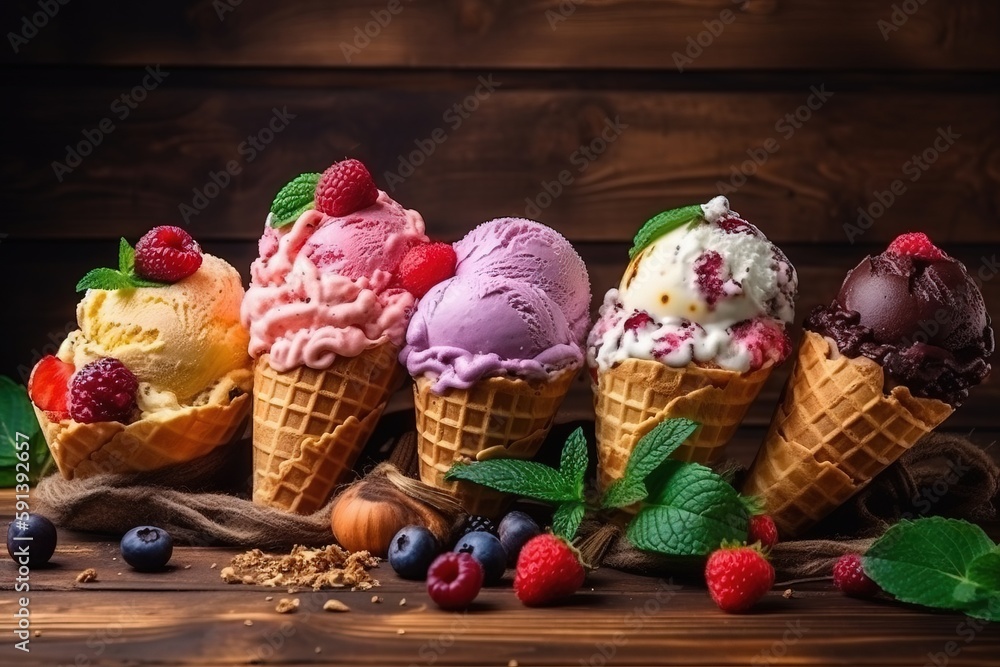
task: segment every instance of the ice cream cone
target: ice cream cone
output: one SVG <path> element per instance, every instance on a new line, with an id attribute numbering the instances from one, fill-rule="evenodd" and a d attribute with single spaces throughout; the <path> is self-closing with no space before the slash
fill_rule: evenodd
<path id="1" fill-rule="evenodd" d="M 840 355 L 834 343 L 818 334 L 807 330 L 782 400 L 775 413 L 769 431 L 744 484 L 743 493 L 760 496 L 785 538 L 795 536 L 824 517 L 864 487 L 874 477 L 953 413 L 953 407 L 939 400 L 913 397 L 907 387 L 897 386 L 885 395 L 883 369 L 867 357 L 850 358 Z"/>
<path id="2" fill-rule="evenodd" d="M 673 368 L 657 361 L 632 358 L 599 373 L 595 401 L 599 486 L 604 489 L 623 476 L 629 457 L 641 438 L 663 420 L 682 417 L 691 419 L 701 424 L 691 437 L 673 454 L 673 458 L 708 464 L 719 461 L 726 445 L 773 369 L 770 364 L 756 371 L 744 374 L 717 368 L 706 368 L 691 364 L 682 368 Z"/>
<path id="3" fill-rule="evenodd" d="M 498 518 L 510 503 L 510 496 L 473 483 L 445 481 L 445 475 L 455 462 L 507 458 L 529 459 L 535 456 L 553 424 L 555 415 L 579 369 L 575 367 L 560 372 L 548 381 L 530 381 L 509 377 L 493 377 L 484 379 L 465 389 L 450 388 L 440 395 L 430 391 L 436 379 L 426 376 L 417 376 L 414 388 L 420 476 L 423 482 L 454 495 L 469 514 Z"/>
<path id="4" fill-rule="evenodd" d="M 204 405 L 188 406 L 176 411 L 162 411 L 126 425 L 118 422 L 79 423 L 70 420 L 52 421 L 45 412 L 36 407 L 35 412 L 60 473 L 67 479 L 84 478 L 103 473 L 125 473 L 149 471 L 197 459 L 240 434 L 250 407 L 250 393 L 240 393 L 230 399 L 228 390 Z"/>
<path id="5" fill-rule="evenodd" d="M 253 499 L 256 503 L 302 514 L 311 513 L 324 505 L 337 485 L 346 480 L 384 408 L 390 394 L 399 386 L 404 374 L 396 359 L 398 347 L 385 342 L 354 357 L 338 356 L 331 367 L 320 371 L 303 366 L 282 373 L 271 367 L 266 354 L 257 359 L 255 369 L 253 431 Z"/>

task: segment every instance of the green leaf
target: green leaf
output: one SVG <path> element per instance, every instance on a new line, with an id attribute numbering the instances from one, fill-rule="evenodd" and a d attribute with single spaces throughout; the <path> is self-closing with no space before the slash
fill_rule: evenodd
<path id="1" fill-rule="evenodd" d="M 1000 614 L 1000 576 L 995 569 L 1000 561 L 996 546 L 981 528 L 965 521 L 935 517 L 903 521 L 889 528 L 870 548 L 863 559 L 865 572 L 885 591 L 901 601 L 930 607 L 967 611 L 974 616 L 989 613 Z"/>
<path id="2" fill-rule="evenodd" d="M 49 452 L 25 388 L 4 376 L 0 376 L 0 486 L 13 486 L 16 480 L 16 467 L 19 462 L 17 444 L 28 441 L 29 460 L 27 460 L 31 482 L 37 479 L 49 455 Z"/>
<path id="3" fill-rule="evenodd" d="M 663 212 L 648 220 L 638 232 L 634 238 L 633 246 L 628 253 L 631 259 L 658 238 L 683 225 L 703 217 L 703 211 L 700 205 L 692 205 Z"/>
<path id="4" fill-rule="evenodd" d="M 639 440 L 627 463 L 622 479 L 616 481 L 607 491 L 602 501 L 602 506 L 606 508 L 626 507 L 644 499 L 648 494 L 645 480 L 655 470 L 698 428 L 698 423 L 685 418 L 665 419 Z"/>
<path id="5" fill-rule="evenodd" d="M 129 275 L 134 275 L 135 251 L 125 238 L 121 238 L 119 249 L 119 271 L 124 274 Z"/>
<path id="6" fill-rule="evenodd" d="M 576 535 L 585 513 L 585 508 L 583 502 L 572 501 L 561 504 L 554 513 L 552 527 L 554 533 L 570 542 Z"/>
<path id="7" fill-rule="evenodd" d="M 115 290 L 122 289 L 130 289 L 135 286 L 129 276 L 117 270 L 108 268 L 97 268 L 88 272 L 78 283 L 75 291 L 80 292 L 89 289 Z"/>
<path id="8" fill-rule="evenodd" d="M 669 555 L 685 556 L 706 555 L 720 546 L 723 541 L 746 541 L 748 528 L 748 515 L 739 494 L 717 474 L 700 464 L 668 460 L 646 481 L 650 491 L 649 505 L 643 508 L 629 524 L 626 534 L 629 540 L 638 548 Z"/>
<path id="9" fill-rule="evenodd" d="M 446 475 L 447 480 L 462 480 L 476 483 L 499 491 L 551 502 L 582 501 L 582 489 L 577 489 L 566 483 L 559 471 L 538 463 L 516 459 L 491 459 L 467 464 L 455 464 Z"/>
<path id="10" fill-rule="evenodd" d="M 583 499 L 584 487 L 584 481 L 588 465 L 587 443 L 582 428 L 577 428 L 568 438 L 562 450 L 560 465 L 560 473 L 566 486 L 575 490 L 579 499 Z"/>
<path id="11" fill-rule="evenodd" d="M 270 210 L 272 217 L 270 223 L 271 227 L 278 228 L 291 224 L 304 212 L 315 207 L 315 193 L 321 174 L 317 173 L 306 173 L 298 176 L 282 188 L 275 197 Z"/>

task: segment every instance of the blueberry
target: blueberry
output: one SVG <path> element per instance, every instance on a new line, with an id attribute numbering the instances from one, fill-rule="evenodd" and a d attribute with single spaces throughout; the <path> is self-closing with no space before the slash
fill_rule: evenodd
<path id="1" fill-rule="evenodd" d="M 122 558 L 136 570 L 143 572 L 150 572 L 160 570 L 167 564 L 171 557 L 173 548 L 172 539 L 168 532 L 160 528 L 151 526 L 142 526 L 131 529 L 122 539 L 120 546 Z"/>
<path id="2" fill-rule="evenodd" d="M 501 520 L 498 530 L 500 541 L 507 553 L 511 565 L 515 564 L 521 549 L 527 541 L 541 533 L 540 527 L 528 514 L 518 511 L 512 511 Z"/>
<path id="3" fill-rule="evenodd" d="M 493 534 L 483 531 L 473 531 L 460 538 L 453 551 L 460 553 L 469 553 L 480 563 L 484 572 L 484 585 L 492 585 L 498 583 L 505 572 L 507 560 L 507 555 L 498 538 Z"/>
<path id="4" fill-rule="evenodd" d="M 34 567 L 46 564 L 51 558 L 55 550 L 57 542 L 57 532 L 51 521 L 42 515 L 36 514 L 29 514 L 26 521 L 17 520 L 9 524 L 7 532 L 7 550 L 13 560 L 17 563 Z M 28 562 L 22 564 L 22 557 Z"/>
<path id="5" fill-rule="evenodd" d="M 389 546 L 388 558 L 391 566 L 400 577 L 416 580 L 423 580 L 427 577 L 428 568 L 441 549 L 437 539 L 427 528 L 417 525 L 412 525 L 400 529 L 393 538 Z"/>

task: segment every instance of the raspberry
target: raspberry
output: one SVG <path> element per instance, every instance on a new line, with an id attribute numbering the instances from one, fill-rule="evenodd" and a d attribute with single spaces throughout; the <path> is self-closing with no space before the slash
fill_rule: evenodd
<path id="1" fill-rule="evenodd" d="M 411 247 L 401 261 L 398 269 L 397 278 L 399 284 L 417 298 L 423 297 L 433 286 L 455 275 L 457 256 L 451 244 L 439 242 L 425 244 L 419 244 Z"/>
<path id="2" fill-rule="evenodd" d="M 874 596 L 880 591 L 880 587 L 864 573 L 862 562 L 860 556 L 856 554 L 846 554 L 838 559 L 833 568 L 833 580 L 835 587 L 850 597 L 869 598 Z"/>
<path id="3" fill-rule="evenodd" d="M 716 251 L 706 251 L 697 258 L 693 268 L 697 278 L 697 284 L 702 295 L 711 308 L 723 294 L 723 280 L 720 274 L 724 258 Z"/>
<path id="4" fill-rule="evenodd" d="M 440 555 L 432 562 L 427 573 L 427 586 L 428 594 L 434 602 L 444 609 L 463 609 L 473 601 L 482 587 L 484 575 L 482 567 L 470 553 L 448 552 Z"/>
<path id="5" fill-rule="evenodd" d="M 943 260 L 946 256 L 941 249 L 936 247 L 927 235 L 921 232 L 916 232 L 899 235 L 888 247 L 887 252 L 899 255 L 912 257 L 928 261 Z"/>
<path id="6" fill-rule="evenodd" d="M 778 531 L 774 521 L 769 515 L 756 515 L 750 518 L 748 543 L 752 544 L 759 541 L 763 547 L 768 548 L 773 547 L 779 540 Z"/>
<path id="7" fill-rule="evenodd" d="M 64 362 L 51 354 L 42 358 L 36 365 L 32 371 L 28 382 L 28 394 L 34 404 L 42 410 L 47 412 L 57 420 L 68 418 L 68 405 L 69 383 L 75 369 L 72 364 Z"/>
<path id="8" fill-rule="evenodd" d="M 328 215 L 337 217 L 344 216 L 369 207 L 375 203 L 378 197 L 378 190 L 367 168 L 357 159 L 348 159 L 334 164 L 323 173 L 316 187 L 315 202 L 316 209 Z"/>
<path id="9" fill-rule="evenodd" d="M 756 235 L 755 229 L 746 221 L 734 216 L 721 219 L 716 224 L 724 231 L 731 234 L 743 233 L 752 235 Z"/>
<path id="10" fill-rule="evenodd" d="M 135 271 L 140 277 L 150 280 L 168 282 L 177 282 L 195 273 L 201 265 L 203 259 L 200 247 L 186 231 L 176 226 L 158 226 L 146 233 L 137 243 L 135 249 Z"/>
<path id="11" fill-rule="evenodd" d="M 722 610 L 731 613 L 745 612 L 767 593 L 773 585 L 775 573 L 773 568 L 758 548 L 742 546 L 740 547 L 724 547 L 710 554 L 706 565 L 705 577 L 711 597 Z"/>
<path id="12" fill-rule="evenodd" d="M 626 321 L 624 327 L 626 331 L 631 331 L 635 332 L 653 322 L 652 317 L 644 311 L 635 311 Z"/>
<path id="13" fill-rule="evenodd" d="M 128 422 L 136 407 L 137 379 L 119 360 L 111 358 L 101 358 L 85 365 L 73 377 L 70 384 L 69 411 L 72 418 L 79 423 L 90 423 L 106 421 Z"/>
<path id="14" fill-rule="evenodd" d="M 527 606 L 540 606 L 571 595 L 577 591 L 583 584 L 586 574 L 578 552 L 564 540 L 552 534 L 542 534 L 531 539 L 523 546 L 517 562 L 514 589 L 519 600 Z"/>

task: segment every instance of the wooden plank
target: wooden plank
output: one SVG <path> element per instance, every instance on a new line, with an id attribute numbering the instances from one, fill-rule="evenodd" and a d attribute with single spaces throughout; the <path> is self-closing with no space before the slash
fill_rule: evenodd
<path id="1" fill-rule="evenodd" d="M 31 287 L 8 292 L 7 303 L 14 313 L 23 313 L 6 333 L 5 344 L 0 351 L 0 372 L 25 381 L 32 365 L 41 355 L 53 352 L 67 333 L 75 328 L 75 305 L 79 298 L 72 287 L 85 272 L 105 262 L 114 263 L 114 241 L 59 242 L 7 240 L 0 246 L 0 279 L 7 284 L 25 284 Z M 875 246 L 819 246 L 807 244 L 792 244 L 784 246 L 800 277 L 797 320 L 801 321 L 814 305 L 829 302 L 839 287 L 845 273 L 867 254 L 882 250 Z M 626 264 L 627 246 L 620 244 L 583 243 L 577 245 L 589 267 L 593 294 L 592 313 L 596 311 L 607 288 L 617 284 Z M 1000 381 L 995 373 L 984 384 L 972 390 L 969 400 L 947 421 L 950 429 L 1000 427 L 1000 416 L 994 407 L 1000 399 Z M 768 422 L 790 368 L 787 362 L 773 374 L 746 418 L 749 425 L 762 425 Z M 229 243 L 208 242 L 205 249 L 226 258 L 247 277 L 249 265 L 257 251 L 253 242 Z M 584 418 L 592 414 L 590 387 L 582 376 L 573 386 L 561 412 L 569 418 Z M 985 247 L 955 246 L 947 248 L 955 256 L 966 263 L 975 274 L 984 263 Z M 1000 280 L 990 279 L 982 283 L 987 309 L 996 316 L 1000 312 Z M 797 327 L 793 332 L 793 339 L 798 340 L 799 332 Z"/>
<path id="2" fill-rule="evenodd" d="M 727 68 L 828 69 L 846 68 L 909 69 L 998 69 L 1000 59 L 992 40 L 1000 28 L 1000 14 L 991 0 L 872 3 L 867 0 L 777 2 L 773 0 L 607 0 L 598 4 L 576 0 L 541 0 L 531 3 L 472 1 L 412 4 L 409 0 L 349 0 L 335 3 L 307 0 L 291 6 L 223 0 L 219 2 L 136 3 L 109 13 L 83 2 L 57 8 L 55 17 L 35 19 L 38 31 L 24 23 L 40 10 L 35 0 L 4 3 L 4 24 L 27 39 L 15 39 L 0 58 L 6 62 L 141 65 L 153 62 L 184 65 L 332 67 L 636 68 L 675 71 Z M 678 60 L 675 54 L 684 54 L 690 61 Z"/>
<path id="3" fill-rule="evenodd" d="M 529 215 L 550 224 L 575 241 L 629 241 L 642 221 L 663 209 L 705 200 L 723 190 L 738 209 L 779 242 L 884 242 L 915 227 L 929 228 L 944 243 L 1000 243 L 1000 172 L 984 167 L 998 160 L 992 120 L 1000 113 L 1000 92 L 938 95 L 920 92 L 835 91 L 818 110 L 822 77 L 794 92 L 723 92 L 540 90 L 505 89 L 503 76 L 493 77 L 496 92 L 488 96 L 476 73 L 441 79 L 448 90 L 354 89 L 259 84 L 227 89 L 226 82 L 176 69 L 132 111 L 118 99 L 143 79 L 143 71 L 117 72 L 114 83 L 84 78 L 67 87 L 53 74 L 33 85 L 1 87 L 20 101 L 7 109 L 14 132 L 2 148 L 0 205 L 7 213 L 6 231 L 14 238 L 77 238 L 138 237 L 152 220 L 186 222 L 201 239 L 256 239 L 274 194 L 296 173 L 320 169 L 347 153 L 369 164 L 378 183 L 404 204 L 423 213 L 434 236 L 454 240 L 479 221 L 502 215 Z M 276 109 L 294 116 L 279 134 L 270 132 Z M 79 164 L 71 159 L 70 144 L 86 150 L 101 140 Z M 477 110 L 462 119 L 452 107 L 466 102 Z M 247 137 L 259 135 L 272 143 L 251 145 Z M 108 135 L 98 130 L 103 119 L 114 128 Z"/>

